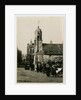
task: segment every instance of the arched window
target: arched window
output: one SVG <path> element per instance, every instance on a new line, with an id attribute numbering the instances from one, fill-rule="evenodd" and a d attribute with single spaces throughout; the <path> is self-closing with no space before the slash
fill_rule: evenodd
<path id="1" fill-rule="evenodd" d="M 33 54 L 34 53 L 34 49 L 32 49 Z"/>

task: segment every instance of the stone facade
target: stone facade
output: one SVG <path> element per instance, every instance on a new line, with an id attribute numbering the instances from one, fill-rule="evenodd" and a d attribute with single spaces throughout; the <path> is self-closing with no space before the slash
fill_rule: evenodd
<path id="1" fill-rule="evenodd" d="M 35 32 L 35 35 L 34 42 L 33 44 L 31 40 L 29 45 L 28 43 L 27 46 L 27 56 L 30 56 L 30 61 L 31 59 L 34 64 L 36 69 L 36 67 L 38 62 L 48 62 L 48 60 L 55 61 L 53 60 L 57 57 L 63 57 L 63 44 L 53 44 L 51 40 L 51 43 L 47 44 L 49 43 L 43 43 L 42 40 L 42 31 L 39 27 L 39 25 Z"/>

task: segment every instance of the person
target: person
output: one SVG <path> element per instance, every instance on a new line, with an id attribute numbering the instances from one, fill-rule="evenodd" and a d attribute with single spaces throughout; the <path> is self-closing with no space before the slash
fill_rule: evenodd
<path id="1" fill-rule="evenodd" d="M 55 76 L 56 78 L 56 69 L 54 63 L 52 66 L 52 72 L 53 78 Z"/>
<path id="2" fill-rule="evenodd" d="M 43 66 L 43 73 L 47 72 L 46 71 L 46 63 L 44 63 Z"/>
<path id="3" fill-rule="evenodd" d="M 47 62 L 46 65 L 46 74 L 49 78 L 50 74 L 50 69 L 49 62 Z"/>
<path id="4" fill-rule="evenodd" d="M 32 63 L 31 67 L 31 71 L 35 70 L 34 69 L 34 64 Z"/>
<path id="5" fill-rule="evenodd" d="M 37 72 L 41 71 L 40 70 L 40 62 L 38 62 L 37 65 Z"/>
<path id="6" fill-rule="evenodd" d="M 40 72 L 43 72 L 44 63 L 42 62 L 40 66 Z"/>
<path id="7" fill-rule="evenodd" d="M 55 69 L 54 63 L 52 66 L 53 69 Z"/>

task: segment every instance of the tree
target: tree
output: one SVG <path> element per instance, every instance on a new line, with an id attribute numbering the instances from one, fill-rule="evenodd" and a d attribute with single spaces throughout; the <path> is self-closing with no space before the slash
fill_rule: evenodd
<path id="1" fill-rule="evenodd" d="M 21 52 L 18 48 L 17 51 L 17 63 L 19 66 L 22 62 L 22 50 Z"/>

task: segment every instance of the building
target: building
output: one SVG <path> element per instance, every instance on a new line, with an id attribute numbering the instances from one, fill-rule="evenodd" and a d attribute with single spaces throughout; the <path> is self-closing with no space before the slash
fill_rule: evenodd
<path id="1" fill-rule="evenodd" d="M 31 60 L 29 61 L 33 63 L 34 63 L 36 69 L 37 66 L 37 63 L 40 62 L 48 62 L 49 60 L 54 61 L 55 59 L 56 58 L 63 57 L 63 44 L 53 44 L 52 41 L 48 44 L 49 43 L 43 43 L 42 40 L 42 31 L 39 27 L 39 25 L 35 32 L 35 35 L 34 42 L 33 44 L 31 40 L 29 44 L 27 44 L 27 59 Z"/>
<path id="2" fill-rule="evenodd" d="M 22 61 L 26 61 L 26 55 L 24 54 L 22 54 Z"/>

